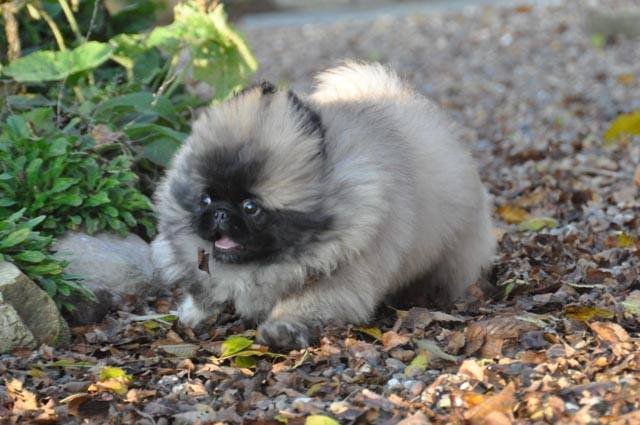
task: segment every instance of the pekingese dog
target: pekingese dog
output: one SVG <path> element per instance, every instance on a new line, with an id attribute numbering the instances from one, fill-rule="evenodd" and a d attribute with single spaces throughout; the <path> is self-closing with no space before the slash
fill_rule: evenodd
<path id="1" fill-rule="evenodd" d="M 414 280 L 424 281 L 425 289 L 440 287 L 451 300 L 459 297 L 491 261 L 495 246 L 487 196 L 472 158 L 458 141 L 448 120 L 437 107 L 405 84 L 395 73 L 380 64 L 347 64 L 319 74 L 315 91 L 305 98 L 265 83 L 249 87 L 224 103 L 210 108 L 194 123 L 192 134 L 176 154 L 155 196 L 160 232 L 153 244 L 153 259 L 160 278 L 167 283 L 180 283 L 188 292 L 179 308 L 179 319 L 190 327 L 215 314 L 223 303 L 232 302 L 239 315 L 260 322 L 257 341 L 279 350 L 309 346 L 323 324 L 330 320 L 353 323 L 367 322 L 377 305 Z"/>

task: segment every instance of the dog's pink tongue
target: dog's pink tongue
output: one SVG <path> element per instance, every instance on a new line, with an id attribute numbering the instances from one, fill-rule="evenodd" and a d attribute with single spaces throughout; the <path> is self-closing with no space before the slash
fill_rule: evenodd
<path id="1" fill-rule="evenodd" d="M 231 239 L 226 236 L 224 236 L 219 239 L 215 241 L 215 247 L 217 248 L 226 250 L 227 249 L 233 249 L 239 247 L 240 245 Z"/>

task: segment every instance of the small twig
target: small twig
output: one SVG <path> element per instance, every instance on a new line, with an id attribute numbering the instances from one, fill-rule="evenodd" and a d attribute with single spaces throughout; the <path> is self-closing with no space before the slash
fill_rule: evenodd
<path id="1" fill-rule="evenodd" d="M 95 22 L 96 16 L 97 18 L 97 13 L 99 0 L 95 0 L 94 3 L 94 7 L 92 13 L 91 19 L 90 20 L 89 27 L 85 36 L 85 40 L 89 40 L 89 38 L 94 28 Z"/>
<path id="2" fill-rule="evenodd" d="M 21 56 L 21 45 L 19 36 L 18 23 L 15 17 L 16 10 L 13 2 L 9 2 L 0 5 L 0 14 L 4 17 L 5 25 L 5 32 L 8 44 L 7 53 L 9 62 L 18 58 Z"/>
<path id="3" fill-rule="evenodd" d="M 56 104 L 56 125 L 59 127 L 61 124 L 61 117 L 62 101 L 65 88 L 67 79 L 67 77 L 66 77 L 61 81 L 60 86 L 60 88 Z"/>

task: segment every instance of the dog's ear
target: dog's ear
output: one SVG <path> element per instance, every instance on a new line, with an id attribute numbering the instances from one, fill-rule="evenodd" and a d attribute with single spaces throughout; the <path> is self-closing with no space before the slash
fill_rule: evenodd
<path id="1" fill-rule="evenodd" d="M 305 132 L 311 135 L 315 133 L 319 136 L 324 139 L 325 131 L 320 114 L 305 102 L 298 97 L 293 91 L 289 90 L 287 94 L 289 101 L 296 112 L 302 116 L 301 124 Z"/>
<path id="2" fill-rule="evenodd" d="M 256 83 L 252 84 L 239 91 L 235 93 L 235 97 L 241 96 L 255 90 L 260 90 L 262 95 L 270 95 L 276 93 L 278 89 L 274 84 L 268 81 L 263 81 Z"/>

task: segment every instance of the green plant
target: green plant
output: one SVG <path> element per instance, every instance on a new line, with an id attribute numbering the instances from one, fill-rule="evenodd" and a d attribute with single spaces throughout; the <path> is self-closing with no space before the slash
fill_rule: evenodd
<path id="1" fill-rule="evenodd" d="M 20 115 L 11 115 L 0 128 L 0 217 L 6 216 L 17 207 L 23 209 L 28 217 L 45 216 L 40 227 L 55 236 L 67 229 L 76 230 L 82 225 L 89 234 L 101 230 L 112 230 L 122 234 L 141 224 L 149 236 L 154 232 L 150 200 L 135 187 L 137 176 L 131 170 L 131 157 L 121 154 L 108 159 L 95 153 L 96 143 L 89 135 L 80 132 L 73 121 L 60 130 L 53 122 L 54 114 L 50 108 L 38 108 Z"/>
<path id="2" fill-rule="evenodd" d="M 73 306 L 64 300 L 73 293 L 80 294 L 90 299 L 94 298 L 93 294 L 82 286 L 76 279 L 64 273 L 65 262 L 58 261 L 48 252 L 54 237 L 45 235 L 35 229 L 45 220 L 45 216 L 39 216 L 29 219 L 24 218 L 26 210 L 22 209 L 0 220 L 0 260 L 12 262 L 43 287 L 49 295 L 55 299 L 59 307 L 63 307 L 69 310 L 73 310 Z"/>
<path id="3" fill-rule="evenodd" d="M 67 295 L 82 290 L 78 282 L 64 275 L 64 263 L 53 260 L 48 251 L 53 238 L 68 229 L 81 229 L 91 233 L 103 230 L 125 233 L 131 230 L 150 238 L 154 231 L 149 196 L 157 178 L 187 135 L 194 110 L 209 103 L 224 99 L 243 86 L 256 69 L 256 62 L 240 35 L 227 23 L 223 7 L 215 0 L 188 0 L 176 5 L 174 23 L 154 28 L 155 17 L 163 2 L 158 0 L 125 1 L 13 0 L 0 2 L 0 178 L 0 220 L 6 221 L 18 214 L 22 218 L 3 224 L 14 229 L 37 221 L 39 244 L 25 245 L 30 239 L 0 250 L 4 258 L 15 262 L 62 304 Z M 195 94 L 192 85 L 205 82 L 211 90 L 209 97 Z M 28 263 L 24 258 L 42 259 L 43 264 Z M 20 249 L 31 254 L 20 255 Z"/>

